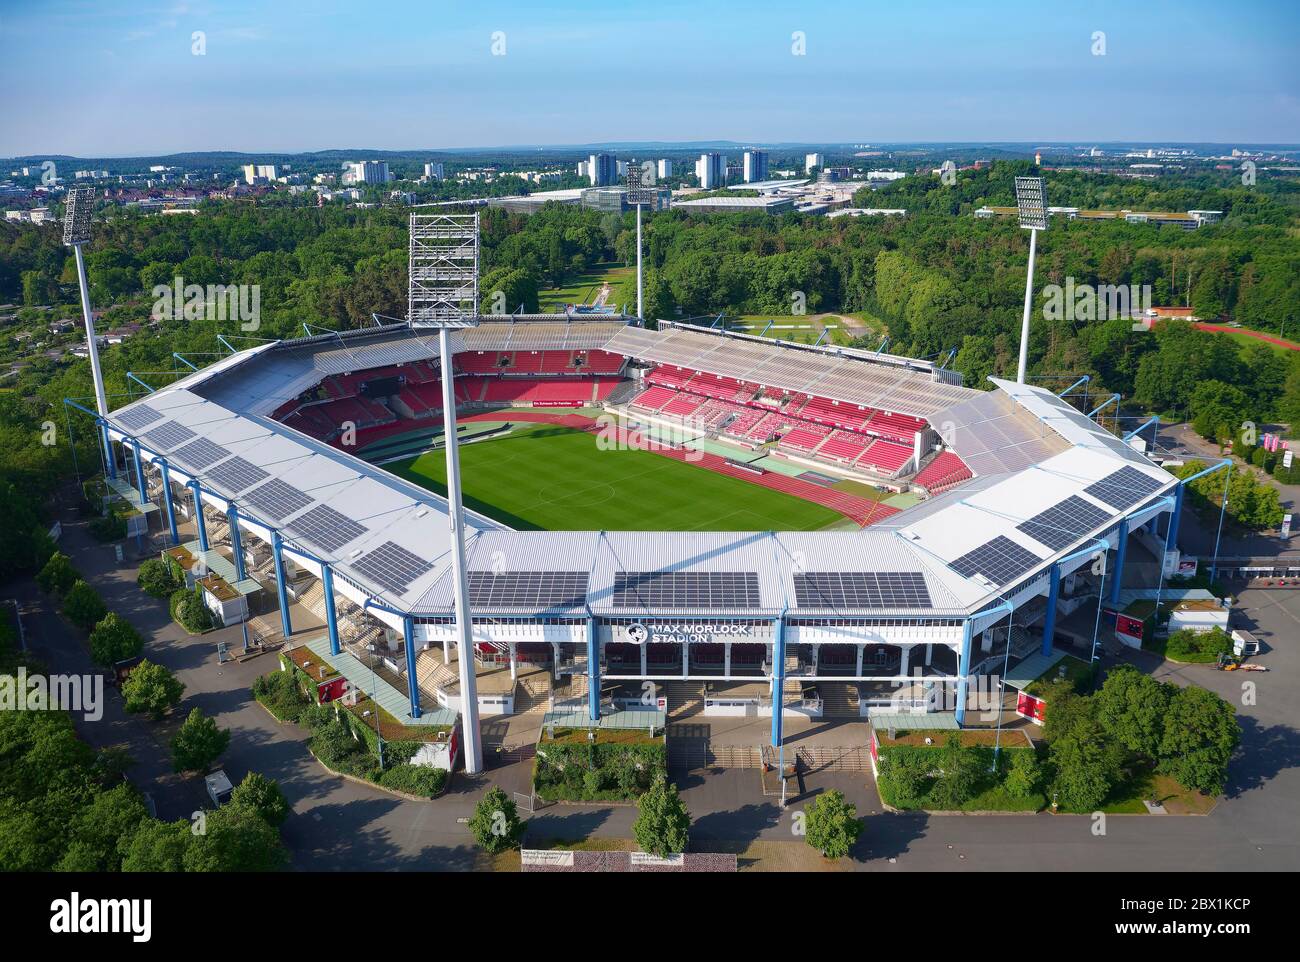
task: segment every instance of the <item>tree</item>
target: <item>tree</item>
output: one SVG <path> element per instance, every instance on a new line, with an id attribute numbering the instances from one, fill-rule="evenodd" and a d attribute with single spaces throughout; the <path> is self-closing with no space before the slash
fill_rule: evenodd
<path id="1" fill-rule="evenodd" d="M 288 863 L 288 856 L 277 828 L 273 827 L 255 810 L 247 806 L 228 804 L 206 816 L 206 830 L 203 834 L 192 836 L 182 858 L 183 869 L 188 872 L 263 872 L 280 870 Z"/>
<path id="2" fill-rule="evenodd" d="M 821 852 L 824 857 L 834 860 L 848 855 L 863 828 L 862 822 L 857 818 L 855 805 L 847 802 L 841 792 L 834 790 L 820 794 L 806 810 L 806 839 L 809 845 Z"/>
<path id="3" fill-rule="evenodd" d="M 143 639 L 131 624 L 114 612 L 110 612 L 95 626 L 90 635 L 89 642 L 92 657 L 97 664 L 107 667 L 129 658 L 139 655 L 143 649 Z"/>
<path id="4" fill-rule="evenodd" d="M 122 686 L 126 710 L 133 713 L 146 712 L 154 722 L 160 720 L 168 711 L 179 703 L 186 687 L 166 667 L 144 659 L 131 670 Z"/>
<path id="5" fill-rule="evenodd" d="M 1215 380 L 1207 380 L 1195 385 L 1188 408 L 1194 429 L 1205 438 L 1225 442 L 1233 439 L 1252 413 L 1253 404 L 1244 391 L 1234 385 Z"/>
<path id="6" fill-rule="evenodd" d="M 173 576 L 169 565 L 160 559 L 155 558 L 145 561 L 140 567 L 137 578 L 137 584 L 145 593 L 155 598 L 167 598 L 181 586 Z"/>
<path id="7" fill-rule="evenodd" d="M 1042 772 L 1035 753 L 1031 750 L 1021 750 L 1009 753 L 1010 764 L 1004 782 L 1004 787 L 1009 794 L 1016 798 L 1024 799 L 1029 797 L 1039 790 L 1042 779 Z"/>
<path id="8" fill-rule="evenodd" d="M 120 866 L 119 840 L 130 837 L 138 825 L 148 814 L 137 790 L 129 784 L 120 783 L 111 789 L 96 794 L 90 804 L 79 812 L 72 826 L 73 842 L 60 867 L 65 870 L 88 871 L 118 871 Z"/>
<path id="9" fill-rule="evenodd" d="M 1128 750 L 1153 759 L 1158 756 L 1164 721 L 1174 687 L 1160 682 L 1129 665 L 1121 665 L 1109 673 L 1104 684 L 1095 697 L 1097 718 L 1103 730 Z"/>
<path id="10" fill-rule="evenodd" d="M 638 843 L 644 851 L 661 857 L 684 852 L 688 843 L 690 816 L 675 787 L 661 772 L 650 787 L 638 800 L 639 814 L 633 825 L 633 833 Z"/>
<path id="11" fill-rule="evenodd" d="M 83 580 L 78 580 L 68 589 L 63 602 L 63 612 L 73 623 L 84 630 L 89 631 L 104 618 L 107 612 L 104 604 L 98 593 Z"/>
<path id="12" fill-rule="evenodd" d="M 960 735 L 953 733 L 948 736 L 941 754 L 940 765 L 941 772 L 932 790 L 932 796 L 940 808 L 957 809 L 974 795 L 980 775 L 980 763 L 974 752 L 962 746 Z"/>
<path id="13" fill-rule="evenodd" d="M 230 731 L 218 728 L 213 719 L 204 716 L 200 709 L 194 708 L 178 731 L 171 744 L 175 771 L 204 771 L 225 751 L 230 739 Z"/>
<path id="14" fill-rule="evenodd" d="M 468 827 L 477 843 L 486 853 L 495 854 L 517 846 L 524 827 L 518 816 L 516 805 L 500 787 L 492 786 L 476 805 Z"/>
<path id="15" fill-rule="evenodd" d="M 55 594 L 64 594 L 81 578 L 66 555 L 60 552 L 55 552 L 48 560 L 36 577 L 37 584 L 45 592 Z"/>
<path id="16" fill-rule="evenodd" d="M 1159 748 L 1158 771 L 1173 776 L 1184 788 L 1214 795 L 1222 792 L 1226 779 L 1227 765 L 1240 739 L 1240 729 L 1233 706 L 1216 694 L 1198 686 L 1192 685 L 1178 690 L 1171 699 L 1164 721 L 1164 729 Z"/>
<path id="17" fill-rule="evenodd" d="M 1073 811 L 1095 810 L 1102 803 L 1120 777 L 1124 759 L 1123 748 L 1107 735 L 1097 720 L 1095 699 L 1074 693 L 1068 681 L 1061 680 L 1052 684 L 1045 693 L 1047 704 L 1044 733 L 1049 745 L 1049 757 L 1054 773 L 1052 786 L 1060 806 Z"/>
<path id="18" fill-rule="evenodd" d="M 119 846 L 121 857 L 120 869 L 124 872 L 179 872 L 184 870 L 184 858 L 192 837 L 191 826 L 187 821 L 166 822 L 151 818 L 145 818 L 137 824 L 133 833 L 121 839 Z"/>
<path id="19" fill-rule="evenodd" d="M 277 782 L 255 772 L 249 772 L 231 794 L 229 803 L 235 805 L 245 805 L 258 813 L 268 824 L 279 827 L 290 812 L 290 808 Z"/>

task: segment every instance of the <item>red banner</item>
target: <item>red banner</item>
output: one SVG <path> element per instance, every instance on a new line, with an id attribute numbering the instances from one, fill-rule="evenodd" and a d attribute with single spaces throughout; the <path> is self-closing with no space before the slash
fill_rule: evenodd
<path id="1" fill-rule="evenodd" d="M 1018 715 L 1040 724 L 1044 721 L 1046 701 L 1032 696 L 1022 691 L 1018 693 L 1016 710 Z"/>
<path id="2" fill-rule="evenodd" d="M 1121 640 L 1129 640 L 1140 646 L 1143 640 L 1144 624 L 1142 620 L 1122 614 L 1118 614 L 1116 620 L 1116 636 Z"/>

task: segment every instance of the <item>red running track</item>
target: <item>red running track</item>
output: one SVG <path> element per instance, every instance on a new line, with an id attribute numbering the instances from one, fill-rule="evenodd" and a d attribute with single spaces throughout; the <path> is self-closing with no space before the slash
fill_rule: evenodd
<path id="1" fill-rule="evenodd" d="M 1300 349 L 1300 345 L 1277 337 L 1253 330 L 1203 322 L 1195 322 L 1194 327 L 1200 330 L 1218 333 L 1239 333 L 1252 338 L 1294 351 Z"/>

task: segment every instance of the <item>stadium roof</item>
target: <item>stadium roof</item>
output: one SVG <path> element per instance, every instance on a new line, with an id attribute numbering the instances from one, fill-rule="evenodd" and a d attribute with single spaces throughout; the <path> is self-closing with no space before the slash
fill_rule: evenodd
<path id="1" fill-rule="evenodd" d="M 1178 481 L 1048 390 L 991 378 L 996 391 L 984 395 L 937 379 L 941 373 L 920 362 L 830 353 L 679 327 L 660 332 L 623 327 L 621 319 L 559 321 L 549 316 L 505 322 L 489 318 L 456 343 L 554 345 L 607 339 L 606 350 L 930 418 L 942 432 L 947 417 L 955 433 L 953 446 L 980 477 L 863 530 L 816 532 L 516 532 L 467 511 L 468 563 L 472 609 L 477 616 L 772 617 L 781 613 L 815 617 L 952 617 L 981 610 L 1043 573 L 1049 564 L 1113 530 L 1121 516 L 1149 511 Z M 447 506 L 436 495 L 265 416 L 267 412 L 328 375 L 436 356 L 429 337 L 399 326 L 280 342 L 237 353 L 109 414 L 110 432 L 139 441 L 147 459 L 163 455 L 180 481 L 197 477 L 205 490 L 238 505 L 241 515 L 262 528 L 274 526 L 293 547 L 333 566 L 337 577 L 388 608 L 434 617 L 452 611 Z"/>

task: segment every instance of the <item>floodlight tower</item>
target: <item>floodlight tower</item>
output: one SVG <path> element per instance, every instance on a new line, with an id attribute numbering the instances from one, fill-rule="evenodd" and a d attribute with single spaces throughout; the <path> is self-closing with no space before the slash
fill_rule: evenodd
<path id="1" fill-rule="evenodd" d="M 452 371 L 451 332 L 478 325 L 479 224 L 478 213 L 464 215 L 450 214 L 410 214 L 408 322 L 412 328 L 437 329 L 439 338 L 447 477 L 447 497 L 452 546 L 452 567 L 465 766 L 468 774 L 481 772 L 483 763 L 473 657 L 472 624 L 465 567 L 464 518 L 456 425 L 455 395 Z"/>
<path id="2" fill-rule="evenodd" d="M 1017 375 L 1017 383 L 1024 384 L 1026 375 L 1028 346 L 1037 235 L 1039 230 L 1046 230 L 1048 226 L 1044 179 L 1040 177 L 1015 177 L 1015 184 L 1017 205 L 1020 227 L 1031 230 L 1031 239 L 1023 314 Z"/>
<path id="3" fill-rule="evenodd" d="M 642 204 L 654 204 L 657 198 L 657 192 L 653 186 L 654 180 L 653 167 L 647 167 L 651 177 L 649 185 L 643 184 L 643 168 L 634 162 L 628 164 L 626 175 L 626 192 L 627 202 L 636 206 L 637 302 L 637 317 L 644 322 L 643 299 L 642 222 Z"/>
<path id="4" fill-rule="evenodd" d="M 87 338 L 87 346 L 96 398 L 96 408 L 101 420 L 109 414 L 90 302 L 88 284 L 82 246 L 90 240 L 91 219 L 94 200 L 94 188 L 86 186 L 69 189 L 66 204 L 63 239 L 64 244 L 73 248 L 78 274 L 80 296 Z M 113 476 L 113 454 L 106 426 L 102 421 L 99 427 L 104 454 L 106 471 L 109 476 Z"/>

